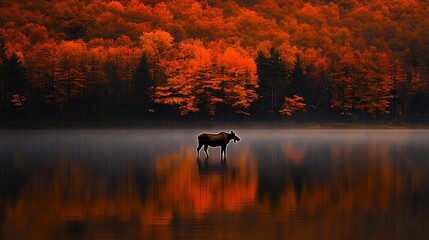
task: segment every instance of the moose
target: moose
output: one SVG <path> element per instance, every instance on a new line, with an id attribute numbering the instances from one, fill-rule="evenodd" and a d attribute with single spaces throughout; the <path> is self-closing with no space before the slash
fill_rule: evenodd
<path id="1" fill-rule="evenodd" d="M 198 145 L 197 149 L 198 159 L 199 157 L 199 153 L 202 146 L 204 145 L 204 152 L 206 153 L 206 157 L 209 158 L 208 151 L 207 153 L 208 146 L 213 147 L 221 147 L 221 161 L 223 156 L 225 157 L 222 159 L 226 159 L 226 147 L 228 143 L 232 140 L 234 140 L 234 144 L 236 141 L 240 141 L 240 139 L 233 131 L 229 132 L 231 133 L 221 132 L 217 134 L 203 133 L 198 136 Z"/>

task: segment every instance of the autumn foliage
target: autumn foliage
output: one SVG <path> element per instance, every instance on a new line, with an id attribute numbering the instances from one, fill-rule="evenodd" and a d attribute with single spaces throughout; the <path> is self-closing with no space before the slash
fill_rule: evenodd
<path id="1" fill-rule="evenodd" d="M 284 97 L 286 98 L 284 100 L 285 102 L 282 108 L 279 112 L 282 114 L 289 116 L 292 116 L 295 112 L 300 111 L 306 112 L 305 111 L 306 105 L 304 102 L 304 98 L 297 95 L 294 95 L 293 98 Z"/>
<path id="2" fill-rule="evenodd" d="M 307 115 L 306 119 L 315 121 L 338 116 L 348 120 L 352 116 L 376 119 L 381 116 L 399 121 L 416 119 L 423 120 L 428 117 L 429 89 L 428 61 L 429 51 L 429 23 L 425 19 L 429 12 L 427 1 L 416 0 L 375 1 L 279 0 L 231 1 L 204 0 L 154 1 L 149 0 L 23 1 L 4 0 L 0 5 L 0 56 L 1 80 L 4 84 L 1 110 L 3 119 L 11 119 L 11 115 L 29 118 L 65 120 L 96 123 L 104 120 L 117 122 L 122 119 L 147 119 L 149 115 L 174 117 L 183 116 L 208 116 L 212 118 L 230 116 L 279 117 L 294 95 L 303 97 L 304 101 L 297 116 Z"/>

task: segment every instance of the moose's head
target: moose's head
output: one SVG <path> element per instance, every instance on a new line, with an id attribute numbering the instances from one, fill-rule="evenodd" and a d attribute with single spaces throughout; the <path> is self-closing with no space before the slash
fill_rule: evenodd
<path id="1" fill-rule="evenodd" d="M 235 144 L 236 141 L 240 141 L 240 138 L 237 136 L 236 135 L 232 130 L 231 133 L 229 135 L 230 139 L 233 139 Z"/>

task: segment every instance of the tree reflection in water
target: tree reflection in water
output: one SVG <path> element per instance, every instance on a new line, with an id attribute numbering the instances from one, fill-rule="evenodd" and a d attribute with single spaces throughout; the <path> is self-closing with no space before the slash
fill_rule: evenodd
<path id="1" fill-rule="evenodd" d="M 263 237 L 267 239 L 285 238 L 314 239 L 346 238 L 350 239 L 377 238 L 401 239 L 405 237 L 420 238 L 429 236 L 426 217 L 429 212 L 429 190 L 425 187 L 429 182 L 429 138 L 426 131 L 375 132 L 371 131 L 244 131 L 240 133 L 243 141 L 229 149 L 229 158 L 225 164 L 216 158 L 196 160 L 194 132 L 180 131 L 170 138 L 167 131 L 156 133 L 148 131 L 100 133 L 94 132 L 56 134 L 39 132 L 16 136 L 9 132 L 5 137 L 8 141 L 1 148 L 3 172 L 1 180 L 1 239 L 92 238 L 153 238 L 166 239 L 211 238 L 231 239 Z"/>

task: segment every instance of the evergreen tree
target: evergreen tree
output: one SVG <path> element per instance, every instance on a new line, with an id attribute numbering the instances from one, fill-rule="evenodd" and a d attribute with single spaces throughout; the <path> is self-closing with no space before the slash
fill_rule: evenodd
<path id="1" fill-rule="evenodd" d="M 300 59 L 299 55 L 297 55 L 294 67 L 292 71 L 291 78 L 291 86 L 290 91 L 287 93 L 292 96 L 294 94 L 301 96 L 305 98 L 308 96 L 309 87 L 307 83 L 307 79 L 305 77 L 303 70 L 302 63 Z"/>
<path id="2" fill-rule="evenodd" d="M 17 56 L 14 52 L 10 57 L 5 59 L 4 64 L 4 73 L 5 78 L 4 83 L 4 102 L 6 118 L 11 119 L 15 126 L 26 126 L 27 122 L 26 115 L 26 111 L 24 111 L 24 106 L 27 106 L 26 102 L 28 95 L 26 84 L 27 83 L 25 74 L 25 70 L 18 55 Z"/>
<path id="3" fill-rule="evenodd" d="M 19 56 L 14 53 L 13 53 L 10 58 L 7 58 L 4 65 L 5 69 L 5 76 L 6 82 L 5 86 L 8 97 L 10 100 L 14 95 L 18 94 L 22 96 L 25 96 L 26 79 L 25 74 L 25 70 L 20 60 Z"/>
<path id="4" fill-rule="evenodd" d="M 4 98 L 4 87 L 6 75 L 6 67 L 5 67 L 7 59 L 6 54 L 6 47 L 4 35 L 0 33 L 0 71 L 1 97 L 1 104 L 3 104 Z"/>
<path id="5" fill-rule="evenodd" d="M 151 109 L 152 105 L 152 101 L 151 97 L 153 93 L 154 82 L 150 73 L 150 66 L 149 62 L 148 57 L 144 52 L 141 57 L 138 65 L 134 73 L 134 100 L 133 100 L 135 107 L 135 112 L 146 113 Z"/>
<path id="6" fill-rule="evenodd" d="M 410 121 L 420 122 L 427 121 L 427 114 L 429 111 L 429 95 L 427 92 L 419 91 L 412 96 L 410 100 L 410 108 L 408 113 L 408 117 Z"/>
<path id="7" fill-rule="evenodd" d="M 256 59 L 258 78 L 259 76 L 259 87 L 258 92 L 259 96 L 259 100 L 256 104 L 256 108 L 263 113 L 269 112 L 274 114 L 278 112 L 283 103 L 286 91 L 287 77 L 288 75 L 286 67 L 284 63 L 280 57 L 280 53 L 274 48 L 271 48 L 269 57 L 264 56 L 263 52 L 259 52 Z"/>
<path id="8" fill-rule="evenodd" d="M 291 74 L 290 81 L 291 81 L 290 86 L 287 93 L 288 97 L 296 96 L 303 97 L 302 101 L 304 104 L 302 111 L 305 112 L 307 107 L 312 105 L 312 100 L 313 94 L 311 89 L 310 88 L 307 76 L 304 73 L 303 67 L 302 66 L 302 62 L 299 55 L 296 55 L 296 58 L 294 67 Z"/>

